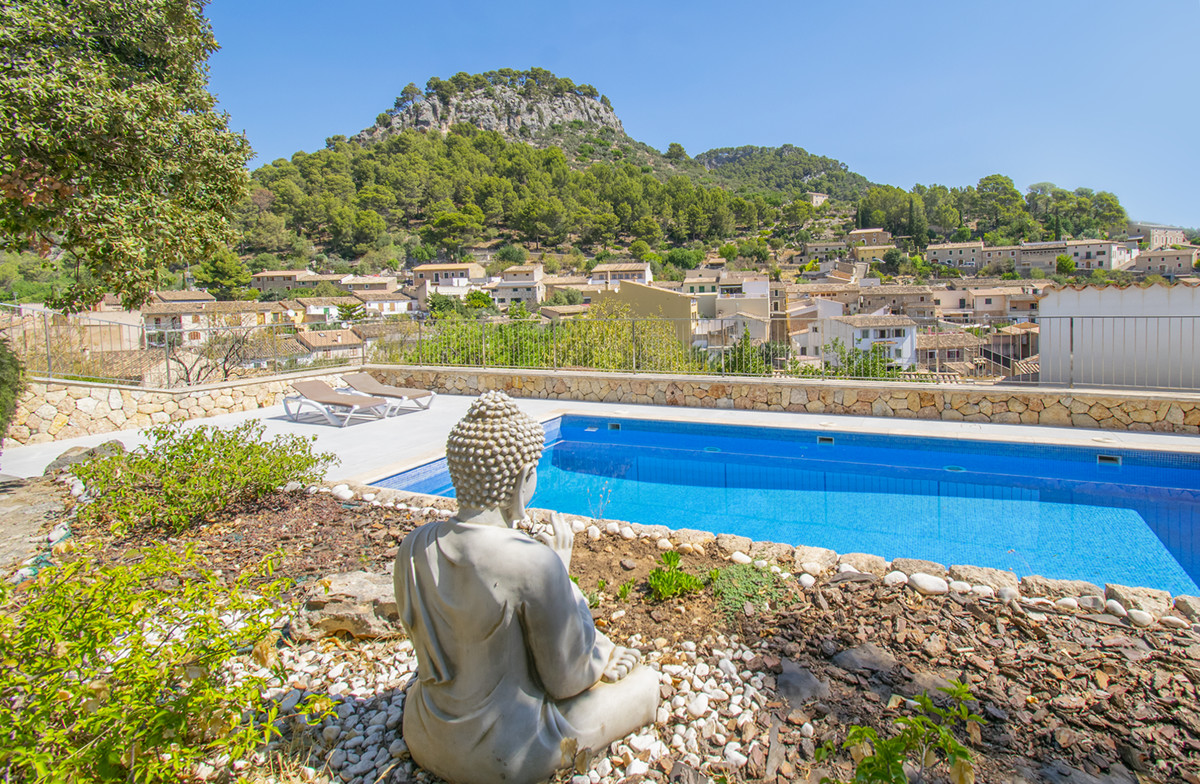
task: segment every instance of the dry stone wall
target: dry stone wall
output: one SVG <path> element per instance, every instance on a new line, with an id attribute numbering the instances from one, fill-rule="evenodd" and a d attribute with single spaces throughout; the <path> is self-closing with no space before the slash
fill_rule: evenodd
<path id="1" fill-rule="evenodd" d="M 1200 394 L 1115 391 L 1097 393 L 1063 389 L 978 387 L 884 382 L 828 381 L 591 373 L 583 371 L 495 370 L 372 365 L 366 368 L 386 383 L 434 390 L 440 393 L 472 395 L 497 388 L 517 397 L 711 408 L 744 409 L 940 420 L 951 420 L 1200 434 Z M 316 378 L 339 384 L 339 373 L 326 370 L 284 376 L 262 377 L 175 390 L 158 390 L 78 382 L 32 381 L 24 392 L 8 435 L 8 445 L 39 443 L 254 409 L 279 404 L 295 379 Z"/>
<path id="2" fill-rule="evenodd" d="M 449 394 L 477 394 L 490 389 L 500 389 L 515 397 L 525 397 L 710 408 L 744 409 L 925 419 L 1200 434 L 1200 394 L 1109 391 L 1100 394 L 1067 389 L 974 387 L 910 383 L 776 379 L 731 379 L 727 377 L 692 377 L 598 373 L 576 371 L 488 370 L 367 366 L 372 373 L 389 384 L 426 388 Z"/>
<path id="3" fill-rule="evenodd" d="M 325 370 L 318 373 L 266 377 L 172 390 L 159 390 L 94 383 L 32 380 L 27 386 L 20 400 L 6 439 L 6 445 L 41 443 L 87 435 L 99 434 L 249 410 L 281 403 L 294 380 L 315 378 L 336 384 L 339 375 Z"/>

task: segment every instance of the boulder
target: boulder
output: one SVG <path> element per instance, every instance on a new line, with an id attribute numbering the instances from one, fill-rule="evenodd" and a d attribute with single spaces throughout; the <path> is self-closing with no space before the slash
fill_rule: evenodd
<path id="1" fill-rule="evenodd" d="M 1188 596 L 1177 596 L 1174 601 L 1174 608 L 1190 620 L 1194 621 L 1200 618 L 1200 597 Z"/>
<path id="2" fill-rule="evenodd" d="M 64 470 L 68 470 L 73 465 L 93 459 L 107 457 L 125 452 L 125 448 L 122 442 L 114 439 L 103 443 L 93 448 L 73 447 L 65 451 L 49 464 L 43 472 L 43 476 L 53 476 Z"/>
<path id="3" fill-rule="evenodd" d="M 860 646 L 844 650 L 834 655 L 832 660 L 833 664 L 847 671 L 877 671 L 881 672 L 890 671 L 897 663 L 895 657 L 887 651 L 871 643 L 867 643 Z"/>
<path id="4" fill-rule="evenodd" d="M 1170 592 L 1149 588 L 1124 586 L 1115 584 L 1106 584 L 1104 594 L 1107 599 L 1118 601 L 1126 610 L 1137 609 L 1151 613 L 1155 618 L 1160 617 L 1172 607 Z"/>
<path id="5" fill-rule="evenodd" d="M 761 559 L 771 562 L 778 561 L 788 563 L 792 561 L 794 548 L 790 545 L 772 542 L 754 542 L 751 546 L 749 553 L 754 559 Z"/>
<path id="6" fill-rule="evenodd" d="M 705 545 L 715 541 L 716 537 L 712 532 L 684 528 L 676 530 L 669 535 L 677 544 L 694 544 Z"/>
<path id="7" fill-rule="evenodd" d="M 394 592 L 393 579 L 388 575 L 358 571 L 332 575 L 310 588 L 301 609 L 291 625 L 292 636 L 298 640 L 314 640 L 344 631 L 355 638 L 377 638 L 390 637 L 402 633 Z"/>
<path id="8" fill-rule="evenodd" d="M 823 571 L 835 568 L 838 562 L 837 553 L 826 548 L 805 546 L 796 546 L 793 555 L 793 561 L 797 571 L 805 571 L 803 565 L 807 563 L 818 564 Z"/>
<path id="9" fill-rule="evenodd" d="M 738 536 L 730 534 L 720 534 L 716 536 L 716 543 L 719 549 L 727 553 L 731 553 L 736 551 L 745 553 L 750 550 L 753 544 L 752 540 L 747 537 Z"/>
<path id="10" fill-rule="evenodd" d="M 1022 577 L 1020 583 L 1020 590 L 1024 595 L 1038 597 L 1052 597 L 1071 596 L 1075 597 L 1090 596 L 1103 596 L 1105 591 L 1098 586 L 1089 582 L 1080 580 L 1056 579 L 1048 578 L 1038 575 Z"/>
<path id="11" fill-rule="evenodd" d="M 786 700 L 791 710 L 798 710 L 806 703 L 813 700 L 824 700 L 830 696 L 829 682 L 820 680 L 812 672 L 788 658 L 781 659 L 782 672 L 777 676 L 777 693 Z"/>
<path id="12" fill-rule="evenodd" d="M 924 595 L 943 595 L 949 592 L 949 585 L 944 579 L 927 573 L 920 572 L 916 572 L 909 575 L 908 586 L 914 589 L 918 592 Z"/>
<path id="13" fill-rule="evenodd" d="M 965 565 L 950 565 L 949 574 L 952 580 L 962 581 L 975 585 L 985 585 L 997 590 L 1002 587 L 1007 586 L 1017 588 L 1019 584 L 1018 576 L 1013 572 L 990 568 Z"/>
<path id="14" fill-rule="evenodd" d="M 888 573 L 889 567 L 887 560 L 876 555 L 861 553 L 842 554 L 839 558 L 839 563 L 848 565 L 860 572 L 882 576 Z"/>
<path id="15" fill-rule="evenodd" d="M 929 561 L 918 559 L 902 558 L 898 558 L 893 560 L 891 568 L 902 572 L 910 576 L 916 573 L 921 573 L 938 576 L 944 574 L 946 570 L 944 565 Z"/>

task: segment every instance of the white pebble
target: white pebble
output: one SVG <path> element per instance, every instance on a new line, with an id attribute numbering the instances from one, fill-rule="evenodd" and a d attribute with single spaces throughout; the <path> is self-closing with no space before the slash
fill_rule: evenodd
<path id="1" fill-rule="evenodd" d="M 967 593 L 971 591 L 972 586 L 968 582 L 957 580 L 949 582 L 949 587 L 952 592 L 959 593 Z"/>
<path id="2" fill-rule="evenodd" d="M 1064 597 L 1055 601 L 1055 605 L 1061 609 L 1072 610 L 1077 610 L 1079 606 L 1078 600 L 1073 597 Z"/>
<path id="3" fill-rule="evenodd" d="M 735 551 L 730 558 L 735 564 L 750 564 L 753 560 L 747 555 L 739 551 Z"/>
<path id="4" fill-rule="evenodd" d="M 908 583 L 908 576 L 900 571 L 892 571 L 885 575 L 883 579 L 884 584 L 890 586 L 902 586 Z"/>
<path id="5" fill-rule="evenodd" d="M 811 574 L 806 572 L 806 573 L 800 575 L 799 580 L 802 587 L 807 589 L 813 586 L 817 579 Z"/>
<path id="6" fill-rule="evenodd" d="M 1128 613 L 1121 603 L 1114 599 L 1110 599 L 1106 602 L 1105 607 L 1107 613 L 1120 618 L 1126 617 Z"/>

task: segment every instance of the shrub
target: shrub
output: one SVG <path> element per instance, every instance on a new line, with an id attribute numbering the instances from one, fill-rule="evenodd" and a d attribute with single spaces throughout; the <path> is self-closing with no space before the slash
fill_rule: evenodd
<path id="1" fill-rule="evenodd" d="M 108 523 L 114 532 L 122 533 L 139 524 L 166 528 L 176 533 L 201 522 L 235 504 L 256 500 L 290 481 L 309 483 L 320 480 L 326 468 L 338 459 L 330 453 L 314 453 L 311 439 L 284 435 L 267 442 L 262 439 L 265 428 L 261 422 L 251 421 L 231 429 L 203 426 L 184 429 L 178 422 L 148 430 L 149 444 L 132 451 L 96 459 L 76 466 L 74 472 L 84 482 L 95 501 L 80 508 L 82 521 Z"/>
<path id="2" fill-rule="evenodd" d="M 247 669 L 255 671 L 273 654 L 271 625 L 284 613 L 282 581 L 259 585 L 249 592 L 250 581 L 263 578 L 263 569 L 244 570 L 229 587 L 214 574 L 201 569 L 198 555 L 158 547 L 141 552 L 137 564 L 99 567 L 86 558 L 42 570 L 26 591 L 0 584 L 0 726 L 4 727 L 4 742 L 0 746 L 0 768 L 6 781 L 126 781 L 147 782 L 190 780 L 196 762 L 228 753 L 233 759 L 246 756 L 267 736 L 263 728 L 246 719 L 260 707 L 261 678 L 247 677 L 236 683 L 225 666 L 239 651 L 254 648 L 258 662 Z"/>
<path id="3" fill-rule="evenodd" d="M 680 569 L 680 555 L 673 551 L 667 551 L 660 556 L 660 565 L 650 572 L 647 579 L 653 597 L 659 601 L 664 601 L 683 594 L 698 592 L 703 589 L 704 585 L 701 579 Z"/>
<path id="4" fill-rule="evenodd" d="M 972 699 L 968 685 L 952 679 L 950 687 L 938 689 L 950 696 L 951 706 L 945 709 L 935 706 L 927 694 L 918 695 L 914 701 L 921 710 L 920 714 L 898 717 L 893 722 L 899 730 L 895 736 L 883 740 L 873 728 L 856 725 L 850 727 L 843 748 L 849 750 L 856 765 L 854 782 L 889 784 L 906 784 L 909 780 L 903 765 L 912 758 L 916 774 L 913 780 L 927 781 L 927 772 L 945 763 L 951 784 L 974 784 L 975 775 L 970 751 L 954 738 L 953 730 L 962 724 L 973 742 L 980 743 L 982 717 L 969 711 L 966 703 Z M 817 760 L 822 761 L 834 753 L 832 741 L 827 741 L 817 752 Z M 848 784 L 824 776 L 820 784 Z"/>
<path id="5" fill-rule="evenodd" d="M 23 368 L 19 358 L 14 352 L 6 339 L 0 339 L 0 440 L 5 436 L 16 409 L 17 401 L 23 387 Z"/>
<path id="6" fill-rule="evenodd" d="M 751 564 L 737 564 L 717 571 L 711 582 L 718 601 L 717 608 L 728 621 L 741 612 L 748 601 L 760 609 L 764 601 L 774 603 L 781 599 L 785 594 L 785 589 L 780 579 L 774 574 L 766 570 L 757 568 Z"/>

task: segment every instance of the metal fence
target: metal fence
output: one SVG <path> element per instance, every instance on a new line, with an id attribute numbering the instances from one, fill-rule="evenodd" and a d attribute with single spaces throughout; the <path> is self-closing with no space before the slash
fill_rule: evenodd
<path id="1" fill-rule="evenodd" d="M 578 319 L 544 323 L 537 320 L 389 319 L 351 325 L 331 324 L 229 324 L 181 329 L 120 322 L 103 314 L 68 316 L 40 309 L 0 306 L 0 334 L 7 337 L 35 376 L 109 382 L 156 388 L 178 387 L 323 367 L 360 366 L 365 363 L 488 368 L 565 369 L 616 372 L 872 380 L 1138 389 L 1200 389 L 1200 317 L 1038 316 L 1035 323 L 999 317 L 966 324 L 923 318 L 762 319 L 746 316 L 718 319 Z"/>

